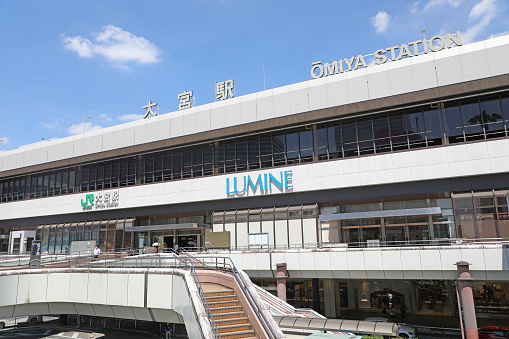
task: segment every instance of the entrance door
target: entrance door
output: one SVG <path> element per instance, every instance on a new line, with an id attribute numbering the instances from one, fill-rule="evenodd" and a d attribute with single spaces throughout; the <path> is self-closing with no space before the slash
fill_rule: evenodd
<path id="1" fill-rule="evenodd" d="M 184 248 L 188 250 L 189 251 L 197 251 L 197 250 L 200 245 L 200 235 L 196 235 L 193 234 L 189 235 L 179 235 L 177 239 L 177 242 L 179 246 L 179 248 Z"/>

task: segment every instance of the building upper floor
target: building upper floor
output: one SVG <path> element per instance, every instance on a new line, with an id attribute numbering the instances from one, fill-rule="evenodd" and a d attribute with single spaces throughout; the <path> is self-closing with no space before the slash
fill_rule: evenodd
<path id="1" fill-rule="evenodd" d="M 509 35 L 484 41 L 405 58 L 380 65 L 375 65 L 283 87 L 247 95 L 142 120 L 62 139 L 42 142 L 26 146 L 0 154 L 0 171 L 14 174 L 15 170 L 57 162 L 62 165 L 70 158 L 82 163 L 84 159 L 96 159 L 120 154 L 127 155 L 135 151 L 142 152 L 150 149 L 194 143 L 199 140 L 213 142 L 225 136 L 263 129 L 274 123 L 280 125 L 309 121 L 305 113 L 326 118 L 372 110 L 378 105 L 385 108 L 411 101 L 422 101 L 428 97 L 434 100 L 454 94 L 454 85 L 502 76 L 509 73 L 509 67 L 505 61 L 509 48 Z M 482 89 L 477 85 L 464 87 L 472 91 Z M 427 93 L 414 94 L 423 91 Z M 379 104 L 371 102 L 378 100 Z"/>

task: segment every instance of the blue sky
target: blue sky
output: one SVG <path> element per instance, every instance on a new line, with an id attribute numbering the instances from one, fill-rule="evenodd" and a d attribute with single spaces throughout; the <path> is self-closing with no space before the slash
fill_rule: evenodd
<path id="1" fill-rule="evenodd" d="M 26 144 L 83 133 L 83 117 L 92 116 L 86 123 L 87 131 L 112 126 L 143 116 L 147 98 L 158 103 L 160 115 L 178 110 L 178 93 L 193 91 L 197 106 L 215 101 L 214 82 L 234 79 L 236 97 L 264 90 L 263 68 L 265 68 L 265 88 L 269 89 L 309 80 L 311 63 L 319 60 L 327 62 L 360 54 L 370 54 L 379 49 L 410 42 L 422 38 L 421 30 L 431 28 L 431 35 L 461 32 L 465 43 L 487 39 L 490 35 L 509 31 L 509 1 L 500 0 L 340 1 L 281 1 L 209 0 L 197 1 L 142 0 L 74 0 L 0 0 L 0 42 L 3 47 L 0 56 L 0 100 L 1 104 L 0 150 L 10 150 Z"/>

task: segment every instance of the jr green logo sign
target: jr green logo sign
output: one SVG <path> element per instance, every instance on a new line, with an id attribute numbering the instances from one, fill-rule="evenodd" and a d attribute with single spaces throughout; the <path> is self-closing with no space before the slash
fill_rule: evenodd
<path id="1" fill-rule="evenodd" d="M 92 209 L 94 202 L 94 195 L 92 194 L 87 194 L 85 200 L 86 201 L 81 200 L 81 203 L 83 210 L 88 210 Z"/>

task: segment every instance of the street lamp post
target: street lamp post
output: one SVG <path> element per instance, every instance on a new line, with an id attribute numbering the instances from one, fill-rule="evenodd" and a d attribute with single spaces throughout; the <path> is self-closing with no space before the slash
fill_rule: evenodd
<path id="1" fill-rule="evenodd" d="M 92 116 L 85 116 L 84 119 L 84 134 L 86 131 L 86 120 L 87 118 L 92 119 Z"/>

